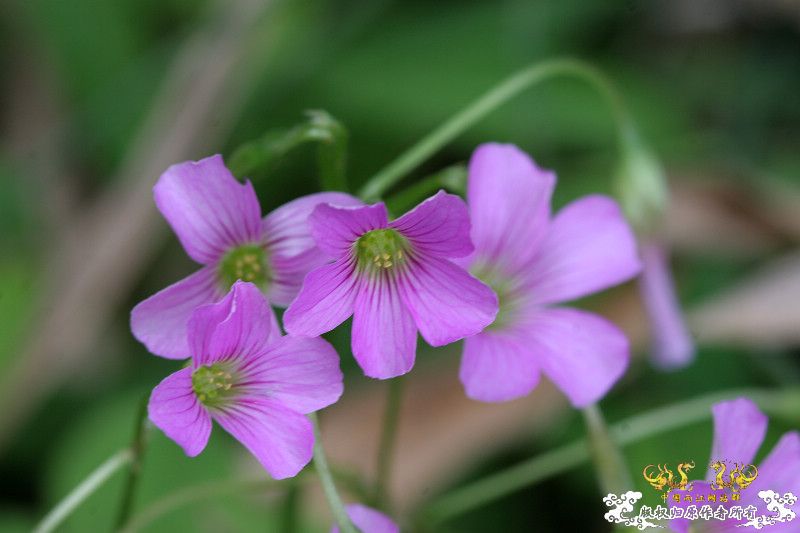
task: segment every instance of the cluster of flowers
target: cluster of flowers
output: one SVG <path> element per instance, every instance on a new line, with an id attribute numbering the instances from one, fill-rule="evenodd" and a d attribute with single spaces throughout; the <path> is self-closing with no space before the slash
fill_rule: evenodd
<path id="1" fill-rule="evenodd" d="M 414 364 L 418 333 L 433 347 L 465 339 L 460 375 L 468 397 L 483 401 L 505 401 L 529 394 L 543 372 L 579 408 L 600 399 L 626 370 L 629 356 L 628 340 L 616 326 L 595 314 L 559 305 L 628 280 L 640 272 L 635 238 L 614 200 L 598 195 L 578 199 L 553 216 L 550 205 L 556 178 L 512 145 L 487 144 L 478 148 L 470 161 L 467 200 L 441 191 L 393 221 L 383 203 L 368 205 L 345 193 L 319 193 L 294 200 L 263 217 L 252 184 L 237 182 L 219 156 L 171 166 L 154 186 L 155 202 L 191 258 L 204 266 L 197 272 L 136 305 L 130 318 L 133 333 L 153 354 L 172 359 L 191 359 L 190 364 L 163 380 L 153 391 L 148 408 L 151 421 L 193 457 L 204 449 L 214 420 L 247 447 L 274 478 L 295 476 L 312 458 L 313 430 L 305 415 L 336 402 L 344 390 L 337 353 L 320 335 L 335 328 L 352 315 L 352 353 L 367 376 L 386 380 L 409 372 Z M 283 334 L 270 304 L 286 308 Z"/>

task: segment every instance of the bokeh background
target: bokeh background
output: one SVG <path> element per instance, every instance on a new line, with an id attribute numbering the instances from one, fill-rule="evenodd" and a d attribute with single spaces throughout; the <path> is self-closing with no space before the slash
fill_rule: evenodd
<path id="1" fill-rule="evenodd" d="M 282 0 L 5 0 L 0 10 L 0 382 L 0 531 L 25 531 L 100 462 L 131 441 L 140 400 L 177 364 L 151 356 L 129 333 L 128 312 L 136 302 L 195 269 L 152 203 L 151 186 L 168 164 L 220 152 L 228 157 L 241 143 L 302 121 L 306 109 L 325 109 L 350 130 L 348 178 L 356 187 L 414 141 L 516 69 L 534 61 L 567 55 L 583 58 L 606 72 L 618 84 L 640 127 L 667 168 L 673 200 L 662 232 L 671 246 L 679 294 L 700 347 L 696 364 L 676 373 L 657 373 L 647 361 L 647 328 L 634 282 L 582 303 L 612 318 L 629 333 L 637 351 L 629 372 L 601 404 L 610 422 L 709 392 L 748 387 L 788 391 L 800 382 L 800 37 L 800 4 L 791 0 L 464 1 Z M 404 379 L 406 391 L 392 486 L 396 515 L 404 519 L 451 488 L 582 436 L 582 419 L 547 382 L 528 398 L 502 405 L 484 405 L 465 399 L 457 379 L 458 345 L 442 349 L 420 348 L 417 367 Z M 288 491 L 267 489 L 251 458 L 222 431 L 215 431 L 203 456 L 190 460 L 158 431 L 150 437 L 134 513 L 144 531 L 326 531 L 331 517 L 309 475 Z M 556 80 L 534 88 L 473 128 L 415 172 L 406 183 L 448 165 L 466 161 L 476 145 L 486 141 L 514 142 L 559 174 L 557 205 L 589 192 L 610 192 L 616 154 L 610 113 L 596 93 L 575 80 Z M 589 464 L 535 485 L 440 526 L 441 531 L 608 531 L 601 495 Z M 386 385 L 363 377 L 351 360 L 346 333 L 334 335 L 346 372 L 345 398 L 322 416 L 326 445 L 335 464 L 370 482 Z M 646 463 L 708 459 L 712 427 L 709 420 L 625 448 L 631 474 L 637 477 Z M 294 150 L 269 171 L 254 175 L 264 212 L 317 187 L 313 145 Z M 104 531 L 112 528 L 124 479 L 118 474 L 67 521 L 63 531 Z M 764 454 L 781 433 L 800 424 L 800 406 L 772 419 Z"/>

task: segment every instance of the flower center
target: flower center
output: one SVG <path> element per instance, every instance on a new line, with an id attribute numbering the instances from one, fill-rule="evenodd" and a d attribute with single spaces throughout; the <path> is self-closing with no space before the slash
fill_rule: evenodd
<path id="1" fill-rule="evenodd" d="M 469 269 L 471 273 L 490 287 L 496 294 L 498 298 L 499 309 L 494 322 L 485 328 L 488 330 L 501 330 L 514 323 L 520 303 L 520 298 L 513 279 L 492 268 L 485 265 L 478 264 Z"/>
<path id="2" fill-rule="evenodd" d="M 221 363 L 216 363 L 209 366 L 202 366 L 196 369 L 192 374 L 192 387 L 200 402 L 207 406 L 212 407 L 221 403 L 232 395 L 232 389 L 234 382 L 234 376 L 228 370 L 227 366 Z"/>
<path id="3" fill-rule="evenodd" d="M 267 268 L 266 253 L 262 247 L 257 245 L 245 245 L 229 250 L 220 262 L 218 270 L 218 277 L 225 289 L 230 288 L 238 279 L 254 283 L 262 288 L 271 279 Z"/>
<path id="4" fill-rule="evenodd" d="M 409 246 L 407 239 L 394 229 L 387 228 L 368 231 L 357 240 L 356 249 L 359 268 L 369 268 L 374 271 L 395 268 L 406 259 Z"/>

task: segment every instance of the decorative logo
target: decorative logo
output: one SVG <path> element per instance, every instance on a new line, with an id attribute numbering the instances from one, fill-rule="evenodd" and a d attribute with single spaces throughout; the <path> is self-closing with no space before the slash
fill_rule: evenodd
<path id="1" fill-rule="evenodd" d="M 766 513 L 758 514 L 757 501 L 753 496 L 743 500 L 741 492 L 753 483 L 758 476 L 757 466 L 715 459 L 708 467 L 715 471 L 714 481 L 709 485 L 702 482 L 701 489 L 695 490 L 694 483 L 689 481 L 688 472 L 696 467 L 694 461 L 680 463 L 674 471 L 666 464 L 649 464 L 642 471 L 643 478 L 656 490 L 660 492 L 662 501 L 672 500 L 667 506 L 659 505 L 654 508 L 643 504 L 635 514 L 635 505 L 643 497 L 641 492 L 629 491 L 621 495 L 609 494 L 602 500 L 611 510 L 605 514 L 605 519 L 609 522 L 643 530 L 649 528 L 664 528 L 657 522 L 681 518 L 688 520 L 738 520 L 736 527 L 751 527 L 761 530 L 764 526 L 793 521 L 797 514 L 790 508 L 797 502 L 797 497 L 790 492 L 783 494 L 770 490 L 760 490 L 757 495 L 766 505 Z"/>

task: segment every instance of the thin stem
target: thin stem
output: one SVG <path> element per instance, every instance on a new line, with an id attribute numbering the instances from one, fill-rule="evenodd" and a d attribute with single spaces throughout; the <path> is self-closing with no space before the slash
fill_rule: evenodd
<path id="1" fill-rule="evenodd" d="M 547 452 L 500 472 L 495 473 L 443 496 L 421 512 L 422 518 L 435 525 L 491 502 L 525 487 L 531 486 L 582 464 L 590 458 L 589 445 L 585 438 L 551 451 Z M 716 402 L 746 395 L 768 413 L 793 419 L 797 417 L 796 407 L 800 390 L 792 389 L 778 392 L 753 389 L 739 389 L 709 394 L 649 411 L 614 424 L 609 429 L 610 438 L 620 447 L 710 418 L 710 406 Z"/>
<path id="2" fill-rule="evenodd" d="M 274 479 L 261 479 L 214 481 L 187 487 L 160 498 L 152 505 L 134 516 L 119 533 L 131 533 L 141 530 L 169 512 L 192 503 L 220 497 L 230 493 L 245 492 L 252 494 L 254 492 L 276 488 L 280 485 Z"/>
<path id="3" fill-rule="evenodd" d="M 612 83 L 598 70 L 590 65 L 576 59 L 556 59 L 528 66 L 509 77 L 442 124 L 378 172 L 362 188 L 358 196 L 368 201 L 376 200 L 401 178 L 463 132 L 496 109 L 532 86 L 544 80 L 558 76 L 572 76 L 584 80 L 597 89 L 610 105 L 617 126 L 620 139 L 634 131 L 630 117 L 619 94 Z"/>
<path id="4" fill-rule="evenodd" d="M 464 194 L 466 187 L 467 170 L 463 165 L 459 164 L 447 167 L 436 173 L 420 180 L 386 199 L 386 205 L 391 213 L 403 213 L 413 207 L 423 199 L 443 189 L 459 194 Z"/>
<path id="5" fill-rule="evenodd" d="M 132 459 L 125 485 L 116 524 L 118 529 L 122 529 L 128 521 L 132 510 L 136 492 L 141 474 L 142 460 L 147 442 L 147 427 L 148 421 L 147 412 L 148 398 L 146 395 L 141 402 L 137 414 L 133 440 L 131 446 Z"/>
<path id="6" fill-rule="evenodd" d="M 633 488 L 633 484 L 629 474 L 627 465 L 619 448 L 612 438 L 610 434 L 602 413 L 595 403 L 582 410 L 587 430 L 589 451 L 596 468 L 601 490 L 605 493 L 610 493 L 620 494 Z"/>
<path id="7" fill-rule="evenodd" d="M 54 530 L 79 506 L 101 486 L 115 473 L 132 461 L 133 455 L 132 451 L 126 448 L 117 452 L 97 468 L 50 511 L 34 529 L 34 533 L 47 533 Z"/>
<path id="8" fill-rule="evenodd" d="M 337 490 L 330 470 L 327 461 L 322 444 L 318 420 L 316 412 L 309 415 L 313 425 L 315 441 L 314 444 L 314 464 L 321 482 L 325 495 L 335 519 L 340 529 L 341 533 L 358 533 L 347 515 L 342 501 Z"/>
<path id="9" fill-rule="evenodd" d="M 392 461 L 394 453 L 398 420 L 402 396 L 402 378 L 396 378 L 389 381 L 388 390 L 378 454 L 377 475 L 374 500 L 376 505 L 383 510 L 388 510 L 389 500 L 389 486 L 392 468 Z"/>

